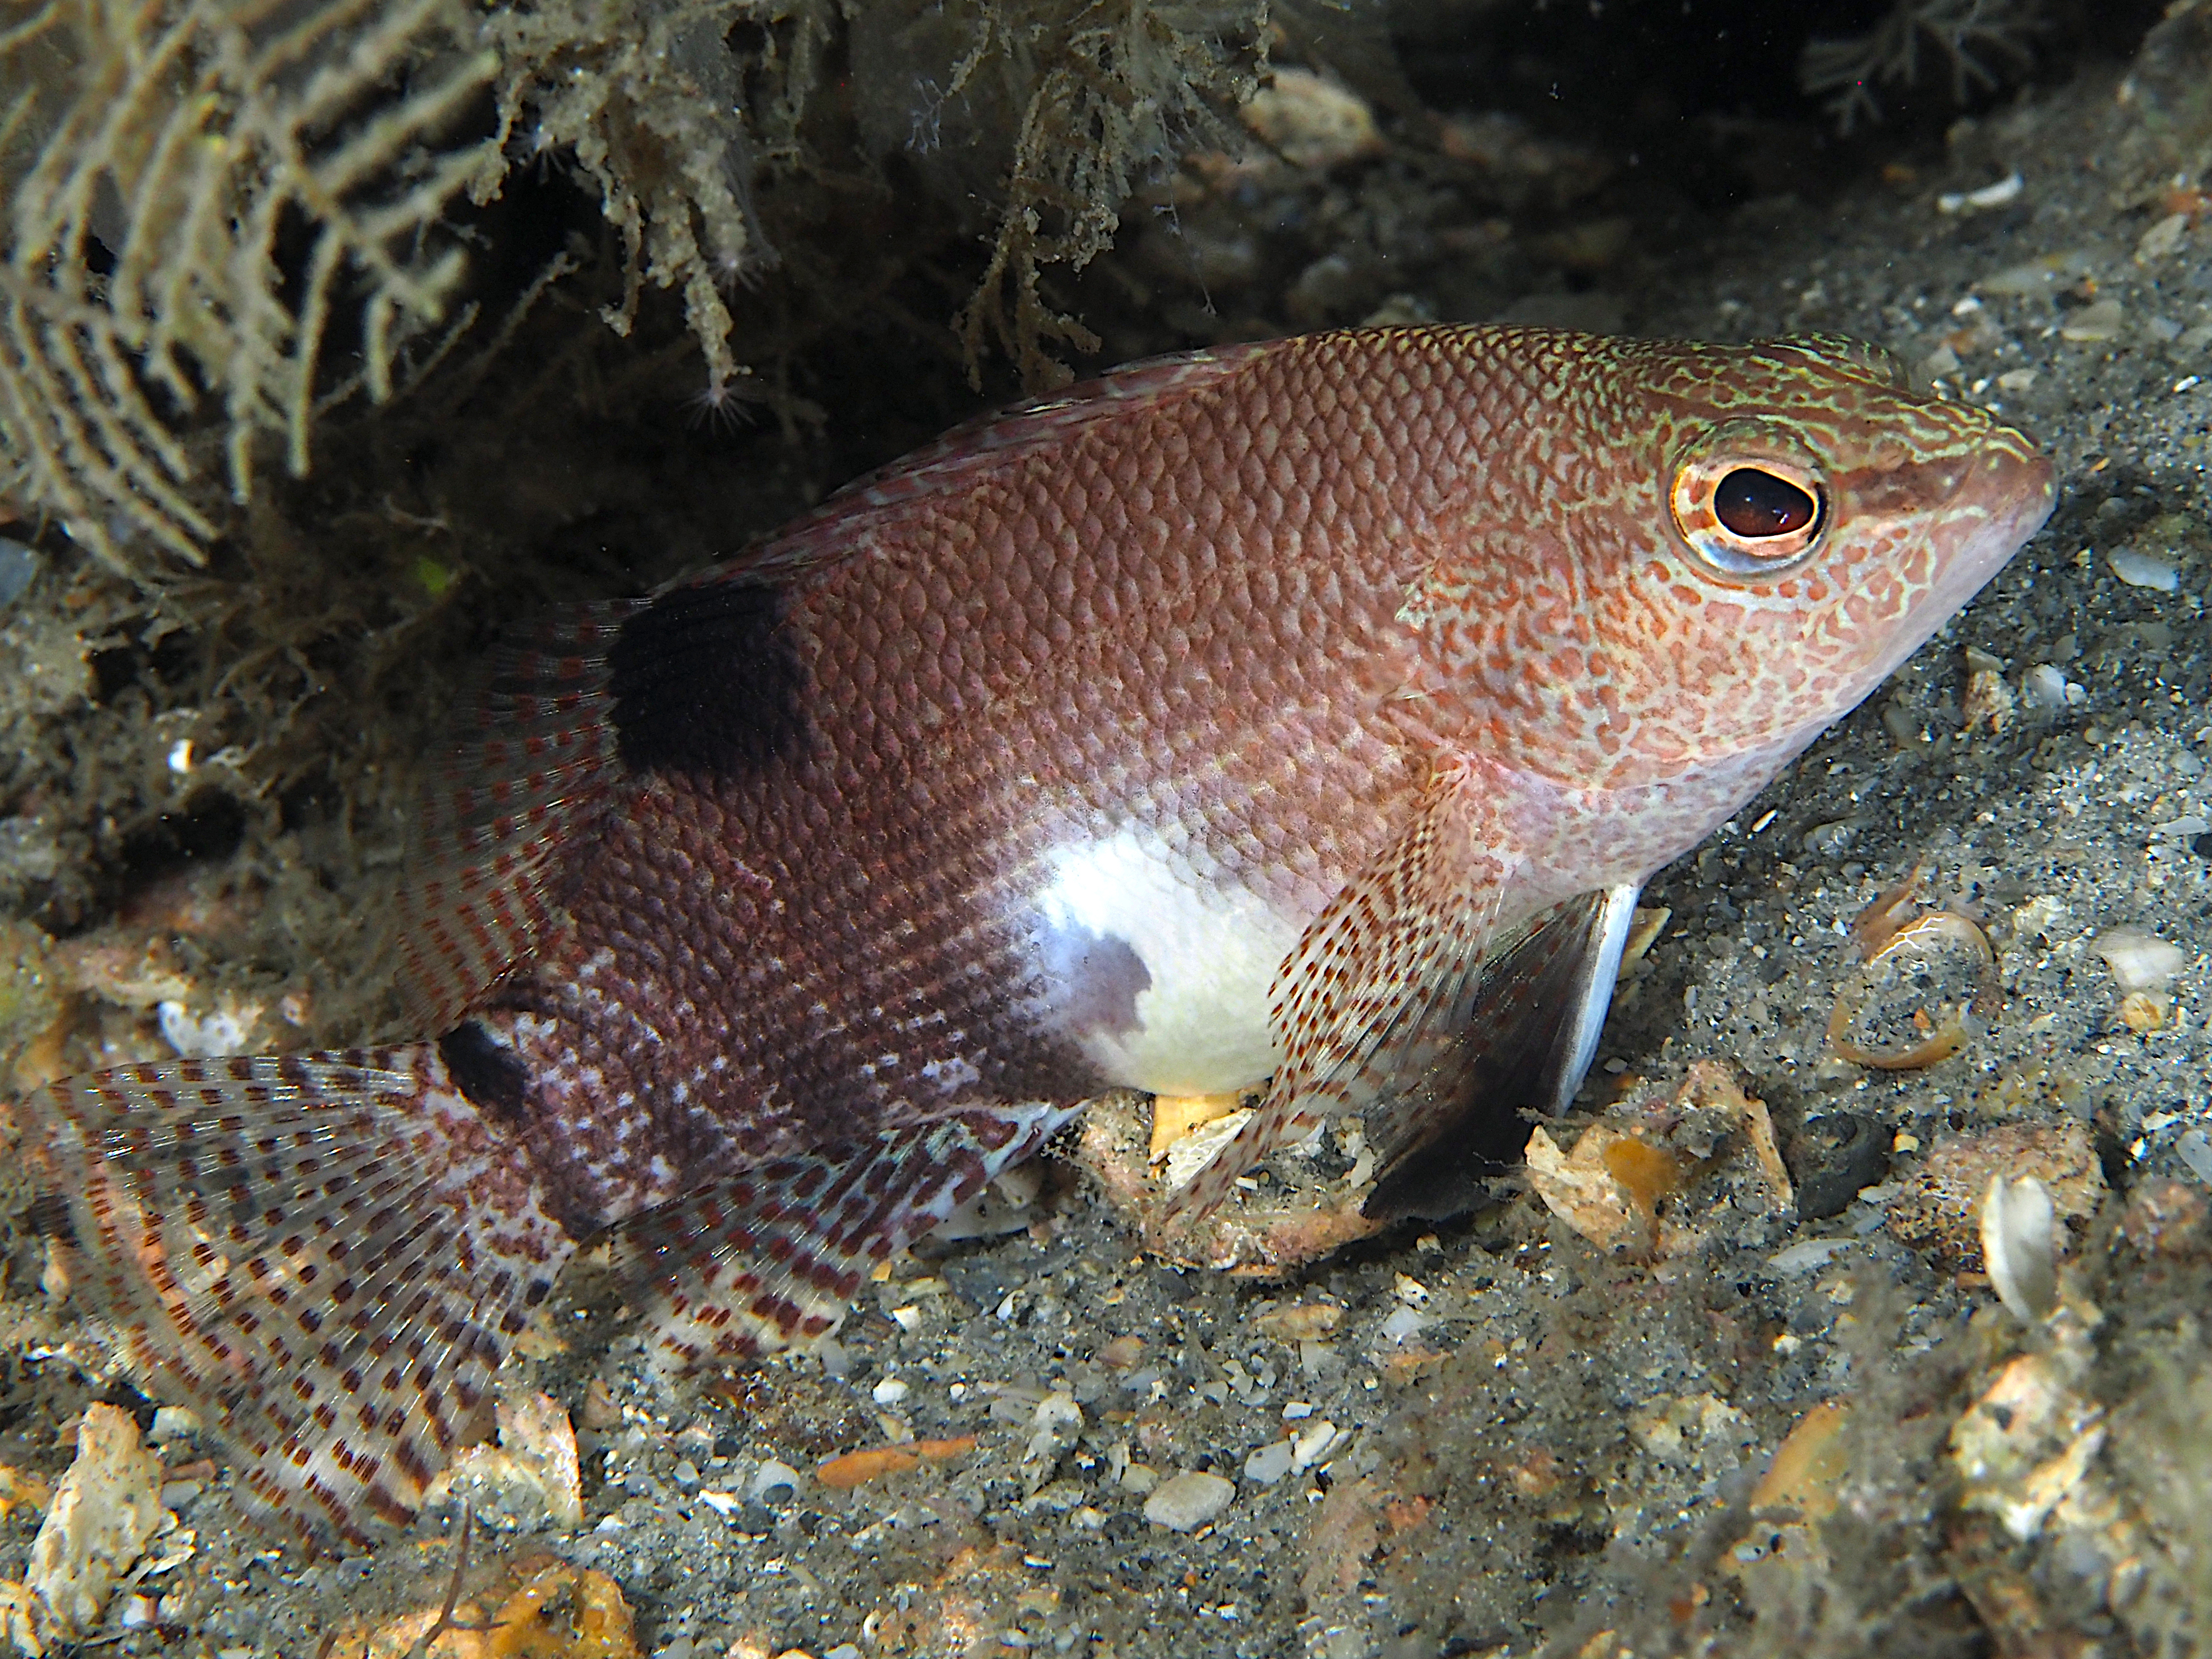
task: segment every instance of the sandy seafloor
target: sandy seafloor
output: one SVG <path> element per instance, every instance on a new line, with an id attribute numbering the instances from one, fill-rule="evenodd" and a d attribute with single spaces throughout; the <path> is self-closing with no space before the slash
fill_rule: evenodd
<path id="1" fill-rule="evenodd" d="M 2212 645 L 2203 602 L 2212 586 L 2212 216 L 2170 225 L 2164 143 L 2177 93 L 2212 70 L 2195 47 L 2138 84 L 2102 70 L 1982 119 L 1938 167 L 1865 184 L 1814 210 L 1790 198 L 1745 206 L 1626 316 L 1639 331 L 1733 338 L 1806 328 L 1860 335 L 2031 428 L 2058 460 L 2062 495 L 2051 524 L 1965 614 L 1648 898 L 1673 914 L 1616 1009 L 1583 1110 L 1619 1119 L 1664 1110 L 1695 1061 L 1717 1060 L 1770 1109 L 1799 1185 L 1832 1193 L 1832 1212 L 1803 1220 L 1765 1204 L 1736 1136 L 1663 1205 L 1668 1238 L 1656 1262 L 1606 1255 L 1522 1191 L 1460 1222 L 1385 1235 L 1273 1284 L 1161 1266 L 1073 1167 L 1058 1164 L 1025 1230 L 927 1250 L 862 1302 L 836 1355 L 665 1387 L 645 1377 L 620 1319 L 586 1304 L 515 1384 L 547 1389 L 580 1425 L 585 1518 L 574 1530 L 478 1530 L 474 1571 L 530 1548 L 610 1574 L 635 1613 L 638 1650 L 665 1655 L 1328 1655 L 1723 1653 L 2174 1655 L 2212 1650 Z M 350 1655 L 332 1632 L 437 1601 L 453 1558 L 449 1511 L 364 1559 L 316 1560 L 246 1522 L 216 1476 L 169 1487 L 179 1524 L 140 1589 L 162 1628 L 126 1632 L 119 1595 L 101 1638 L 125 1651 Z M 1977 919 L 1997 948 L 2002 1000 L 1959 1053 L 1923 1069 L 1884 1073 L 1841 1061 L 1826 1042 L 1831 1008 L 1858 969 L 1849 924 L 1918 865 L 1917 900 Z M 2029 1331 L 1999 1309 L 1979 1262 L 1973 1212 L 1990 1173 L 2043 1176 L 2071 1206 L 2062 1328 Z M 11 1302 L 9 1462 L 52 1477 L 67 1461 L 54 1433 L 94 1391 L 86 1334 L 27 1286 Z M 2131 1030 L 2097 939 L 2124 927 L 2172 942 L 2185 958 L 2159 1030 Z M 1751 1515 L 1751 1489 L 1795 1423 L 1824 1401 L 1845 1404 L 1830 1459 L 1790 1490 L 1799 1526 Z M 975 1440 L 964 1452 L 842 1491 L 814 1478 L 823 1459 L 909 1437 Z M 1188 1470 L 1233 1482 L 1226 1507 L 1189 1533 L 1147 1520 L 1144 1487 Z M 1969 729 L 1969 650 L 1992 658 L 2014 707 Z M 19 1576 L 39 1515 L 24 1505 L 0 1522 L 0 1574 Z M 1263 1483 L 1246 1462 L 1288 1435 L 1316 1461 Z M 1845 1169 L 1820 1143 L 1842 1122 L 1887 1158 Z M 2018 191 L 1984 209 L 1937 203 L 2017 176 Z M 1979 1462 L 1953 1455 L 1955 1425 L 1978 1410 Z M 2002 1373 L 2014 1390 L 1993 1413 L 1974 1404 Z"/>

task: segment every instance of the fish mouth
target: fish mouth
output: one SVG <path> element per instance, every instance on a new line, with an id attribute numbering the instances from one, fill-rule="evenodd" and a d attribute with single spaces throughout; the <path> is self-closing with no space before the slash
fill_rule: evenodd
<path id="1" fill-rule="evenodd" d="M 1970 527 L 1952 562 L 1961 584 L 1953 602 L 1961 604 L 1996 574 L 2041 527 L 2055 507 L 2057 470 L 2051 459 L 2016 428 L 1992 423 L 1989 439 L 1959 482 L 1944 509 Z"/>

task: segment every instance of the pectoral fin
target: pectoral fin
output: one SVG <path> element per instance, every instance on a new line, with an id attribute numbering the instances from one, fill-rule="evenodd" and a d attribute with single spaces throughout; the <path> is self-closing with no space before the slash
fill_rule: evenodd
<path id="1" fill-rule="evenodd" d="M 1378 1176 L 1363 1212 L 1376 1220 L 1455 1214 L 1479 1196 L 1478 1180 L 1516 1152 L 1520 1133 L 1514 1115 L 1525 1107 L 1556 1113 L 1571 1103 L 1594 1060 L 1640 888 L 1626 884 L 1579 896 L 1554 908 L 1510 938 L 1494 939 L 1478 971 L 1469 1015 L 1453 1045 L 1424 1074 L 1401 1077 L 1367 1112 L 1366 1139 L 1378 1152 Z"/>
<path id="2" fill-rule="evenodd" d="M 1326 1121 L 1357 1121 L 1376 1157 L 1374 1183 L 1359 1208 L 1372 1221 L 1457 1213 L 1480 1196 L 1479 1179 L 1517 1152 L 1517 1111 L 1532 1106 L 1556 1111 L 1572 1098 L 1592 1060 L 1634 908 L 1635 884 L 1589 892 L 1502 931 L 1496 922 L 1520 868 L 1482 779 L 1451 773 L 1433 783 L 1414 823 L 1316 919 L 1279 974 L 1273 1013 L 1286 1058 L 1254 1116 L 1167 1206 L 1168 1224 L 1210 1211 L 1246 1171 Z"/>
<path id="3" fill-rule="evenodd" d="M 1487 790 L 1473 775 L 1454 772 L 1431 782 L 1412 825 L 1340 891 L 1307 929 L 1277 974 L 1271 1015 L 1285 1057 L 1254 1116 L 1170 1202 L 1162 1218 L 1170 1226 L 1211 1210 L 1228 1194 L 1238 1176 L 1326 1121 L 1361 1113 L 1446 1068 L 1480 988 L 1486 944 L 1516 860 L 1497 848 Z"/>

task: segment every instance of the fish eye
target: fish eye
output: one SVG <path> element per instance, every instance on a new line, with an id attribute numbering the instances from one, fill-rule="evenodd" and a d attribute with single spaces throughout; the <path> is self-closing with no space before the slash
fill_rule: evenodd
<path id="1" fill-rule="evenodd" d="M 1678 468 L 1670 502 L 1676 530 L 1711 573 L 1724 579 L 1759 578 L 1798 563 L 1821 542 L 1828 521 L 1828 504 L 1823 483 L 1811 469 L 1790 460 L 1736 454 L 1690 460 Z"/>

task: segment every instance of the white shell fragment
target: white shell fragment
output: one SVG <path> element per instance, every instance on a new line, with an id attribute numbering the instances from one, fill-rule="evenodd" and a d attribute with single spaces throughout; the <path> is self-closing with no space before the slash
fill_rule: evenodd
<path id="1" fill-rule="evenodd" d="M 2212 1186 L 2212 1138 L 2202 1129 L 2193 1128 L 2184 1133 L 2176 1142 L 2175 1150 L 2181 1161 L 2201 1180 Z"/>
<path id="2" fill-rule="evenodd" d="M 2039 1180 L 2029 1176 L 2008 1182 L 2001 1176 L 1992 1176 L 1982 1208 L 1980 1229 L 1986 1268 L 2003 1305 L 2026 1325 L 2040 1322 L 2058 1306 L 2055 1254 L 2055 1213 L 2050 1193 Z"/>
<path id="3" fill-rule="evenodd" d="M 2022 676 L 2021 691 L 2032 706 L 2048 712 L 2055 712 L 2087 702 L 2087 689 L 2068 680 L 2063 672 L 2055 665 L 2045 663 L 2033 666 Z"/>
<path id="4" fill-rule="evenodd" d="M 1190 1532 L 1216 1517 L 1228 1506 L 1235 1493 L 1233 1482 L 1209 1473 L 1187 1470 L 1164 1481 L 1148 1496 L 1142 1510 L 1146 1521 L 1176 1532 Z"/>
<path id="5" fill-rule="evenodd" d="M 78 1433 L 78 1453 L 56 1488 L 51 1506 L 31 1548 L 25 1583 L 52 1613 L 56 1633 L 67 1641 L 94 1629 L 118 1581 L 131 1570 L 165 1519 L 158 1497 L 163 1470 L 160 1459 L 142 1445 L 137 1425 L 129 1414 L 112 1406 L 97 1403 L 88 1407 Z"/>
<path id="6" fill-rule="evenodd" d="M 1937 197 L 1936 204 L 1938 211 L 1947 216 L 1988 210 L 2006 205 L 2015 200 L 2023 193 L 2025 186 L 2023 176 L 2017 170 L 1999 181 L 1972 191 L 1942 193 Z"/>
<path id="7" fill-rule="evenodd" d="M 258 1009 L 246 1011 L 222 1006 L 195 1017 L 180 1000 L 163 1000 L 156 1005 L 156 1018 L 164 1038 L 179 1054 L 188 1058 L 229 1055 L 240 1053 L 250 1046 L 251 1028 Z"/>
<path id="8" fill-rule="evenodd" d="M 2162 991 L 2181 970 L 2187 958 L 2180 947 L 2133 927 L 2122 927 L 2110 930 L 2097 939 L 2094 947 L 2111 969 L 2120 990 L 2124 994 Z"/>
<path id="9" fill-rule="evenodd" d="M 2107 562 L 2116 576 L 2130 586 L 2171 593 L 2179 590 L 2179 571 L 2171 562 L 2128 549 L 2107 554 Z"/>
<path id="10" fill-rule="evenodd" d="M 1162 1180 L 1164 1187 L 1171 1191 L 1179 1189 L 1210 1163 L 1214 1155 L 1243 1128 L 1252 1115 L 1251 1110 L 1240 1109 L 1204 1123 L 1182 1137 L 1168 1149 Z"/>

